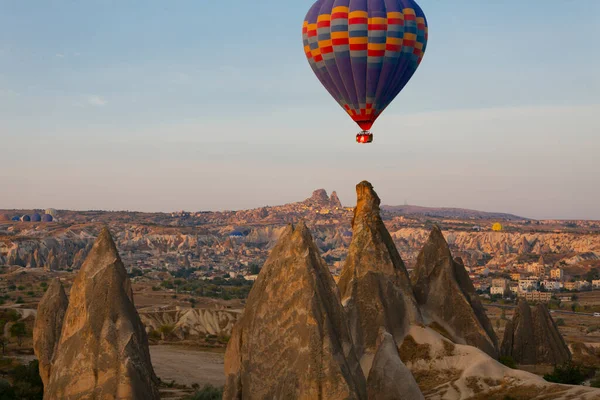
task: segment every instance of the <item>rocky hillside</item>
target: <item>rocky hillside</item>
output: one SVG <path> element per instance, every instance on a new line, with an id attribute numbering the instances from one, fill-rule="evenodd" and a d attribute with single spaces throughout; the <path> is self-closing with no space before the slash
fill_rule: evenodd
<path id="1" fill-rule="evenodd" d="M 225 399 L 250 398 L 400 399 L 539 398 L 552 399 L 575 398 L 592 400 L 600 397 L 600 390 L 551 384 L 533 374 L 508 368 L 495 360 L 497 346 L 487 318 L 481 315 L 481 305 L 460 262 L 453 259 L 439 229 L 433 229 L 428 244 L 421 249 L 414 289 L 380 216 L 379 199 L 368 181 L 357 185 L 358 200 L 353 222 L 353 238 L 348 259 L 339 282 L 339 294 L 305 223 L 288 227 L 273 250 L 249 296 L 247 307 L 236 325 L 227 349 L 225 370 L 227 377 Z M 457 318 L 443 305 L 446 298 L 450 307 L 462 307 Z M 473 339 L 473 332 L 482 338 Z M 487 353 L 474 346 L 482 347 Z"/>

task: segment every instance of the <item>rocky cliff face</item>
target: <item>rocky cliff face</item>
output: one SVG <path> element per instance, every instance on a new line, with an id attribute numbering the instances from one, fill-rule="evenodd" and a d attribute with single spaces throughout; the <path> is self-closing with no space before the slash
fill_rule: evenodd
<path id="1" fill-rule="evenodd" d="M 357 204 L 352 222 L 353 234 L 347 258 L 341 274 L 339 285 L 342 301 L 347 313 L 352 334 L 365 374 L 370 368 L 370 361 L 376 352 L 381 328 L 390 333 L 397 341 L 401 342 L 411 323 L 421 323 L 421 317 L 404 264 L 381 218 L 379 208 L 380 200 L 370 183 L 362 182 L 357 187 Z"/>
<path id="2" fill-rule="evenodd" d="M 510 356 L 519 364 L 527 365 L 540 364 L 548 364 L 553 365 L 565 363 L 571 359 L 571 353 L 545 305 L 539 304 L 532 309 L 526 301 L 520 300 L 512 320 L 506 326 L 501 351 L 502 356 Z"/>
<path id="3" fill-rule="evenodd" d="M 226 385 L 223 399 L 322 399 L 366 399 L 366 383 L 356 358 L 335 283 L 319 253 L 310 233 L 303 222 L 294 227 L 288 226 L 266 262 L 249 296 L 244 314 L 235 327 L 226 352 L 225 363 Z"/>
<path id="4" fill-rule="evenodd" d="M 180 339 L 185 339 L 207 335 L 231 335 L 232 329 L 240 314 L 239 310 L 211 309 L 185 309 L 177 307 L 167 307 L 169 308 L 145 310 L 140 311 L 140 317 L 145 327 L 147 332 L 151 330 L 159 330 L 161 326 L 168 325 L 174 325 L 173 334 Z"/>
<path id="5" fill-rule="evenodd" d="M 37 311 L 33 332 L 33 346 L 35 354 L 39 361 L 39 370 L 44 386 L 48 384 L 51 371 L 51 365 L 60 337 L 65 314 L 68 306 L 68 299 L 60 280 L 55 279 L 48 287 L 46 292 L 40 301 Z"/>
<path id="6" fill-rule="evenodd" d="M 44 398 L 49 399 L 159 399 L 155 384 L 157 380 L 151 364 L 146 333 L 134 306 L 131 285 L 114 243 L 106 227 L 100 234 L 76 278 L 70 293 L 70 301 L 65 317 L 60 340 L 58 344 Z"/>
<path id="7" fill-rule="evenodd" d="M 454 260 L 447 243 L 439 228 L 435 227 L 432 231 L 427 242 L 419 254 L 412 279 L 416 298 L 422 309 L 427 322 L 439 325 L 449 334 L 455 343 L 467 344 L 481 349 L 491 356 L 496 358 L 498 354 L 498 346 L 497 339 L 492 326 L 478 297 L 471 281 L 463 265 Z"/>

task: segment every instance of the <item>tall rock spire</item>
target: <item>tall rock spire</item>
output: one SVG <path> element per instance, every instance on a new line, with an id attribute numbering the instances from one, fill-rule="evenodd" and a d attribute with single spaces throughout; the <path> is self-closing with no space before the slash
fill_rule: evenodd
<path id="1" fill-rule="evenodd" d="M 33 345 L 35 354 L 39 362 L 39 370 L 44 386 L 48 384 L 51 371 L 51 365 L 60 337 L 65 314 L 69 303 L 63 287 L 59 279 L 54 279 L 48 287 L 38 306 L 33 332 Z"/>
<path id="2" fill-rule="evenodd" d="M 383 345 L 390 349 L 390 340 L 396 345 L 401 344 L 412 323 L 421 323 L 422 320 L 405 266 L 388 231 L 383 222 L 380 213 L 380 200 L 370 183 L 365 181 L 357 184 L 357 202 L 352 223 L 353 235 L 346 261 L 343 268 L 339 283 L 342 301 L 348 317 L 351 332 L 362 368 L 370 383 L 377 384 L 377 388 L 369 387 L 370 393 L 381 388 L 380 383 L 386 380 L 385 376 L 378 377 L 372 374 L 380 374 L 385 370 L 382 366 L 394 358 L 394 369 L 412 379 L 413 389 L 420 393 L 412 376 L 400 359 L 398 355 L 379 349 Z M 386 361 L 381 360 L 386 355 Z"/>
<path id="3" fill-rule="evenodd" d="M 70 400 L 86 398 L 93 399 L 137 399 L 151 400 L 160 398 L 155 384 L 157 380 L 151 364 L 146 333 L 134 306 L 132 288 L 124 267 L 108 229 L 104 228 L 101 232 L 77 276 L 70 292 L 70 300 L 44 398 Z"/>
<path id="4" fill-rule="evenodd" d="M 454 260 L 447 243 L 439 227 L 435 226 L 431 232 L 428 240 L 418 256 L 413 277 L 414 292 L 428 323 L 435 322 L 451 335 L 454 342 L 474 346 L 497 358 L 498 354 L 498 342 L 495 333 L 463 264 Z"/>
<path id="5" fill-rule="evenodd" d="M 545 305 L 539 304 L 532 309 L 525 300 L 520 300 L 512 320 L 506 326 L 501 351 L 502 356 L 511 356 L 517 363 L 526 365 L 541 364 L 557 365 L 565 363 L 571 359 L 571 353 Z"/>
<path id="6" fill-rule="evenodd" d="M 288 226 L 272 251 L 250 293 L 244 313 L 234 328 L 225 357 L 226 385 L 223 399 L 265 399 L 269 398 L 332 399 L 366 399 L 366 383 L 357 360 L 334 281 L 318 250 L 308 229 L 303 222 L 294 227 Z"/>

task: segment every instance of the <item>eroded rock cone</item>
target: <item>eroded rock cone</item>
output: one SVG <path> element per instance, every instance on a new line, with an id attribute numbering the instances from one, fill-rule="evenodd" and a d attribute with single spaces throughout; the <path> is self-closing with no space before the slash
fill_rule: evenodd
<path id="1" fill-rule="evenodd" d="M 159 399 L 159 395 L 155 384 L 157 380 L 151 364 L 146 333 L 134 305 L 131 284 L 108 229 L 104 228 L 100 234 L 77 276 L 71 289 L 69 306 L 66 313 L 60 340 L 57 347 L 48 384 L 45 391 L 44 399 L 133 399 L 148 400 Z"/>
<path id="2" fill-rule="evenodd" d="M 380 343 L 374 358 L 367 382 L 369 399 L 378 400 L 419 400 L 424 398 L 418 385 L 410 371 L 401 360 L 395 340 L 389 333 L 385 332 L 380 337 Z"/>
<path id="3" fill-rule="evenodd" d="M 463 264 L 454 260 L 447 243 L 440 229 L 436 225 L 431 232 L 428 240 L 418 256 L 412 281 L 416 298 L 423 311 L 428 323 L 436 323 L 444 332 L 449 334 L 454 342 L 473 346 L 482 350 L 494 358 L 498 358 L 498 341 L 494 331 Z"/>
<path id="4" fill-rule="evenodd" d="M 393 241 L 380 216 L 380 200 L 370 183 L 365 181 L 357 185 L 357 202 L 352 223 L 353 235 L 348 254 L 339 282 L 342 301 L 348 317 L 350 329 L 365 376 L 369 376 L 369 372 L 373 358 L 378 350 L 380 333 L 382 329 L 390 334 L 400 344 L 412 323 L 422 323 L 422 318 L 417 305 L 406 269 Z"/>
<path id="5" fill-rule="evenodd" d="M 524 365 L 547 364 L 552 365 L 563 364 L 571 359 L 571 353 L 545 305 L 541 304 L 531 308 L 525 300 L 520 300 L 512 320 L 507 323 L 501 349 L 501 355 L 512 357 L 516 363 Z"/>
<path id="6" fill-rule="evenodd" d="M 288 226 L 272 251 L 250 293 L 243 315 L 234 328 L 225 357 L 226 384 L 223 399 L 366 399 L 366 383 L 354 351 L 335 283 L 317 248 L 307 227 L 302 222 L 295 227 Z"/>
<path id="7" fill-rule="evenodd" d="M 336 191 L 333 191 L 330 197 L 330 203 L 333 208 L 341 208 L 343 207 L 341 202 L 338 196 Z"/>
<path id="8" fill-rule="evenodd" d="M 44 386 L 48 385 L 51 369 L 51 365 L 54 354 L 60 338 L 63 323 L 68 304 L 68 299 L 60 280 L 54 279 L 48 287 L 39 304 L 33 330 L 33 344 L 34 352 L 39 361 L 39 370 Z"/>

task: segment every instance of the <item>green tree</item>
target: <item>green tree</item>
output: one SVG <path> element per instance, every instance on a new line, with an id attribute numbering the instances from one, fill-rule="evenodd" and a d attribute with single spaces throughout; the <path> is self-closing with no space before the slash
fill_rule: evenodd
<path id="1" fill-rule="evenodd" d="M 570 363 L 558 366 L 555 366 L 554 371 L 550 374 L 544 375 L 544 379 L 549 382 L 564 384 L 577 385 L 581 385 L 585 381 L 586 377 L 584 373 L 579 366 L 576 366 Z"/>
<path id="2" fill-rule="evenodd" d="M 24 322 L 15 322 L 10 328 L 10 332 L 12 337 L 16 337 L 19 347 L 22 346 L 23 339 L 25 338 L 27 334 L 27 330 L 26 326 Z"/>
<path id="3" fill-rule="evenodd" d="M 208 384 L 194 394 L 184 399 L 187 400 L 221 400 L 223 395 L 223 388 L 217 388 L 212 385 Z"/>

